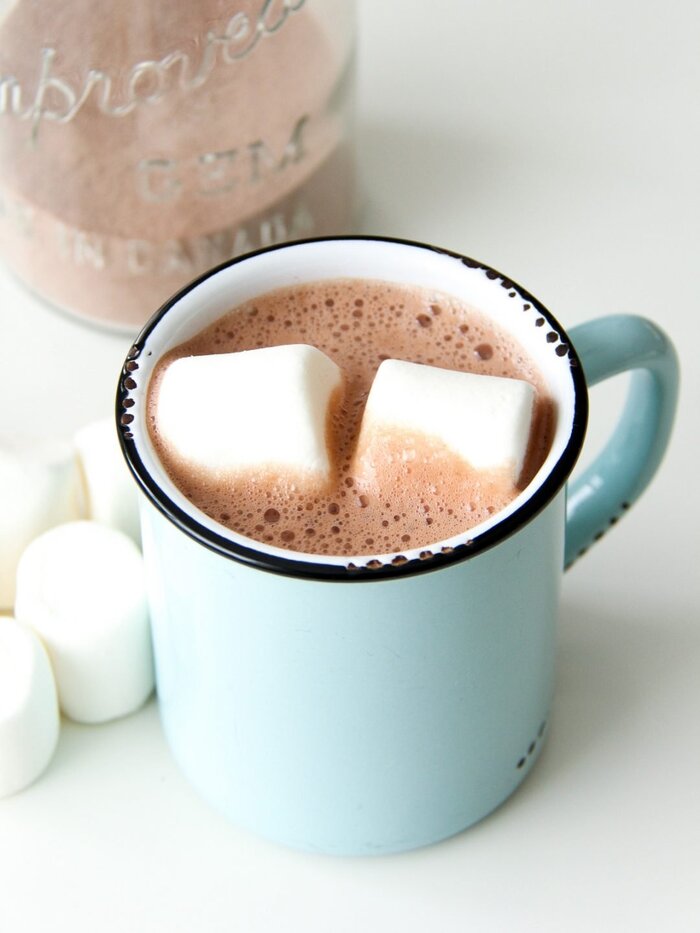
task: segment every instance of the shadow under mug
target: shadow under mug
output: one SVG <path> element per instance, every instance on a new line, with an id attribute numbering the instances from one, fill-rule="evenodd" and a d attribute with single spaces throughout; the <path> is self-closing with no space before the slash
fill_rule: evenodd
<path id="1" fill-rule="evenodd" d="M 209 801 L 240 825 L 295 848 L 339 854 L 386 853 L 414 848 L 448 837 L 486 816 L 515 790 L 535 762 L 546 734 L 552 696 L 555 624 L 562 571 L 627 510 L 651 479 L 670 437 L 679 376 L 674 350 L 658 327 L 639 317 L 614 315 L 566 331 L 536 299 L 502 274 L 474 260 L 425 245 L 381 238 L 354 237 L 311 240 L 263 250 L 219 266 L 178 293 L 155 314 L 130 350 L 118 388 L 117 416 L 124 455 L 141 489 L 141 517 L 161 717 L 169 745 L 182 770 Z M 430 560 L 406 550 L 397 562 L 383 554 L 350 559 L 297 554 L 262 545 L 224 529 L 185 499 L 161 467 L 147 433 L 146 396 L 150 374 L 161 356 L 239 304 L 278 287 L 333 278 L 375 279 L 449 292 L 493 318 L 523 346 L 542 372 L 556 407 L 556 427 L 550 455 L 525 491 L 505 509 L 469 532 L 431 547 Z M 606 447 L 567 491 L 567 479 L 583 445 L 588 409 L 587 386 L 625 370 L 633 370 L 624 411 Z"/>

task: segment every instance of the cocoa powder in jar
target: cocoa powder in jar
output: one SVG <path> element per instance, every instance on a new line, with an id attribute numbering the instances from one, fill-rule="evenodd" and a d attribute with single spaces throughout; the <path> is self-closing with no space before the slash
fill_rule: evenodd
<path id="1" fill-rule="evenodd" d="M 349 120 L 352 88 L 353 0 L 150 0 L 146 3 L 135 0 L 55 0 L 48 10 L 43 0 L 16 0 L 0 7 L 0 250 L 8 266 L 44 299 L 80 316 L 134 330 L 179 287 L 212 265 L 261 246 L 305 236 L 348 232 L 352 224 L 352 157 Z"/>

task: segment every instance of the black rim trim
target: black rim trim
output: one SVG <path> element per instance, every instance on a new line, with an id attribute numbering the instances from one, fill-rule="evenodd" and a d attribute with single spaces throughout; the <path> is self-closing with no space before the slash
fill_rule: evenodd
<path id="1" fill-rule="evenodd" d="M 410 240 L 388 237 L 358 235 L 316 237 L 269 246 L 223 262 L 190 282 L 161 306 L 141 330 L 126 359 L 117 391 L 116 412 L 120 443 L 127 463 L 138 484 L 151 502 L 162 514 L 197 542 L 223 556 L 271 573 L 317 580 L 344 582 L 388 579 L 428 572 L 466 560 L 497 545 L 535 518 L 561 489 L 573 469 L 582 447 L 588 419 L 588 394 L 581 363 L 565 331 L 556 319 L 537 299 L 511 279 L 486 264 L 450 250 Z M 291 557 L 281 557 L 237 543 L 204 527 L 168 498 L 145 468 L 128 427 L 130 417 L 124 403 L 133 387 L 127 384 L 131 374 L 128 365 L 140 356 L 151 333 L 174 305 L 203 282 L 223 270 L 258 255 L 301 245 L 335 241 L 383 242 L 423 249 L 453 258 L 472 268 L 483 270 L 489 278 L 500 279 L 504 287 L 512 288 L 544 318 L 566 348 L 574 389 L 574 410 L 571 432 L 564 451 L 540 487 L 519 508 L 490 529 L 446 552 L 433 552 L 433 556 L 425 560 L 416 558 L 396 564 L 383 564 L 375 569 L 350 565 L 313 563 Z"/>

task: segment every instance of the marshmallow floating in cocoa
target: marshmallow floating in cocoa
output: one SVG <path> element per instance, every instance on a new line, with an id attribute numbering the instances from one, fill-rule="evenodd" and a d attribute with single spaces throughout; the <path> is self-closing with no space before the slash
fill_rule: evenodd
<path id="1" fill-rule="evenodd" d="M 134 542 L 122 532 L 96 522 L 79 521 L 64 524 L 45 532 L 31 543 L 21 557 L 17 573 L 16 618 L 36 631 L 45 645 L 53 666 L 61 709 L 69 718 L 86 723 L 104 722 L 127 714 L 141 706 L 153 689 L 153 664 L 142 557 Z"/>
<path id="2" fill-rule="evenodd" d="M 0 608 L 11 609 L 14 603 L 16 570 L 20 555 L 33 538 L 60 523 L 77 519 L 82 514 L 82 494 L 79 472 L 74 450 L 70 445 L 59 443 L 38 443 L 34 444 L 0 448 Z"/>
<path id="3" fill-rule="evenodd" d="M 75 435 L 74 440 L 86 487 L 87 511 L 89 518 L 111 526 L 129 535 L 136 543 L 140 544 L 137 488 L 130 475 L 119 446 L 115 420 L 110 418 L 90 423 L 79 430 Z"/>
<path id="4" fill-rule="evenodd" d="M 521 472 L 529 438 L 535 392 L 530 384 L 522 380 L 454 371 L 400 360 L 385 360 L 379 367 L 370 391 L 363 416 L 358 449 L 366 452 L 374 432 L 402 431 L 433 438 L 441 442 L 475 470 L 505 471 L 515 484 Z"/>
<path id="5" fill-rule="evenodd" d="M 164 372 L 156 401 L 156 422 L 160 441 L 184 463 L 207 477 L 219 480 L 252 471 L 267 471 L 295 482 L 325 483 L 330 475 L 331 465 L 326 439 L 327 422 L 332 394 L 342 385 L 341 373 L 337 365 L 316 347 L 298 344 L 219 354 L 183 357 L 170 364 Z"/>
<path id="6" fill-rule="evenodd" d="M 36 634 L 27 627 L 8 617 L 0 617 L 0 797 L 8 796 L 21 790 L 33 782 L 44 770 L 53 756 L 59 733 L 59 717 L 54 678 L 45 649 Z"/>

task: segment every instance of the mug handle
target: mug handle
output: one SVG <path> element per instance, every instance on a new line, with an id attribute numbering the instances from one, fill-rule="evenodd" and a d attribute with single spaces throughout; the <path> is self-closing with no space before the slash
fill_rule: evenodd
<path id="1" fill-rule="evenodd" d="M 625 406 L 614 432 L 596 459 L 567 489 L 565 564 L 566 569 L 611 527 L 640 495 L 649 483 L 660 463 L 670 439 L 678 395 L 679 370 L 676 352 L 668 337 L 652 322 L 634 315 L 615 315 L 587 322 L 571 329 L 569 333 L 581 362 L 587 385 L 592 386 L 609 377 L 632 370 Z"/>

